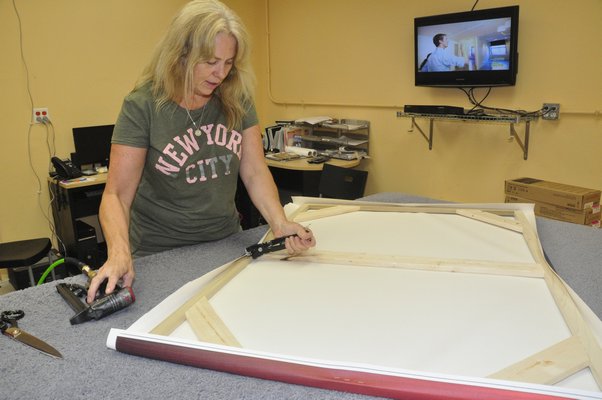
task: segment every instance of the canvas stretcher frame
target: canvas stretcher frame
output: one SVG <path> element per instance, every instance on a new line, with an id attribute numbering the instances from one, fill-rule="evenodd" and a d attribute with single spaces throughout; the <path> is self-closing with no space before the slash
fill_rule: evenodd
<path id="1" fill-rule="evenodd" d="M 582 396 L 596 398 L 597 392 L 589 393 L 551 386 L 580 370 L 589 369 L 597 383 L 601 386 L 602 356 L 598 334 L 591 325 L 591 315 L 583 315 L 584 306 L 547 264 L 528 213 L 523 210 L 492 206 L 480 207 L 356 203 L 323 200 L 319 202 L 302 204 L 291 217 L 302 223 L 356 212 L 429 214 L 458 216 L 522 235 L 534 262 L 503 262 L 463 259 L 457 259 L 319 251 L 289 259 L 294 263 L 300 261 L 321 264 L 357 265 L 461 273 L 525 277 L 544 280 L 571 333 L 570 337 L 505 367 L 487 377 L 470 378 L 434 373 L 418 373 L 400 369 L 359 367 L 351 363 L 309 363 L 304 359 L 244 349 L 211 305 L 209 301 L 250 264 L 250 258 L 241 258 L 222 268 L 218 274 L 193 293 L 189 293 L 189 298 L 146 333 L 116 331 L 111 333 L 108 345 L 120 351 L 197 366 L 263 378 L 345 391 L 396 398 L 449 397 L 451 392 L 458 398 L 482 398 L 485 394 L 498 398 L 550 398 Z M 200 341 L 196 343 L 187 341 L 163 342 L 163 338 L 169 335 L 187 320 Z"/>

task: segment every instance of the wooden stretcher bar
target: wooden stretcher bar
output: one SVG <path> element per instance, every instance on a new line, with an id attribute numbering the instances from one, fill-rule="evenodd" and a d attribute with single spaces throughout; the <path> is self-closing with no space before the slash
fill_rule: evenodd
<path id="1" fill-rule="evenodd" d="M 325 251 L 303 254 L 292 257 L 285 257 L 286 260 L 293 262 L 307 262 L 365 266 L 399 268 L 446 272 L 456 272 L 527 277 L 544 277 L 540 264 L 522 263 L 505 263 L 490 261 L 459 259 L 439 259 L 423 257 L 409 257 L 390 255 L 379 255 L 363 253 L 345 253 Z M 267 254 L 265 258 L 283 258 L 279 254 Z"/>
<path id="2" fill-rule="evenodd" d="M 200 301 L 204 299 L 209 299 L 224 286 L 252 261 L 250 257 L 242 257 L 231 262 L 227 268 L 223 271 L 200 291 L 176 310 L 149 332 L 153 334 L 168 336 L 180 325 L 186 320 L 186 312 Z"/>
<path id="3" fill-rule="evenodd" d="M 241 345 L 223 322 L 210 304 L 207 298 L 202 298 L 185 312 L 186 319 L 190 324 L 198 339 L 202 341 L 235 347 L 241 347 Z"/>

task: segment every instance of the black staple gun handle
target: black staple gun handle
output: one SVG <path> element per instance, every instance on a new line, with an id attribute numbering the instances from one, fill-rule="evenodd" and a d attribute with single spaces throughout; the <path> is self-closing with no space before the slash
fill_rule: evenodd
<path id="1" fill-rule="evenodd" d="M 103 295 L 92 303 L 89 306 L 79 299 L 79 295 L 86 295 L 87 291 L 84 287 L 80 285 L 61 283 L 57 285 L 57 290 L 60 294 L 76 313 L 70 320 L 71 325 L 79 324 L 93 319 L 98 320 L 124 308 L 135 302 L 135 297 L 131 288 L 127 287 L 123 288 L 117 287 L 113 293 Z"/>
<path id="2" fill-rule="evenodd" d="M 266 242 L 253 245 L 246 248 L 246 255 L 251 255 L 253 259 L 255 259 L 265 254 L 281 250 L 285 248 L 285 242 L 286 238 L 296 236 L 298 235 L 294 234 L 292 235 L 286 236 L 274 239 Z"/>

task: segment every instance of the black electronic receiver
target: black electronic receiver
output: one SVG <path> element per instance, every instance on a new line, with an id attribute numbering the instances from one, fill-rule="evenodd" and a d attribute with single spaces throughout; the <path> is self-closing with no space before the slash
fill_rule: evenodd
<path id="1" fill-rule="evenodd" d="M 424 114 L 447 115 L 464 115 L 465 111 L 464 108 L 460 107 L 443 105 L 404 105 L 404 113 L 415 114 Z"/>

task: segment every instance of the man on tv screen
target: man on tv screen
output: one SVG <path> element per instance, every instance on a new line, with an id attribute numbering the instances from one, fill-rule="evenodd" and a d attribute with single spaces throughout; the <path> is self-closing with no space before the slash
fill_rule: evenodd
<path id="1" fill-rule="evenodd" d="M 456 67 L 463 68 L 466 63 L 466 58 L 452 54 L 447 51 L 448 45 L 448 39 L 446 34 L 438 33 L 433 38 L 433 42 L 436 48 L 433 52 L 428 54 L 426 58 L 421 64 L 420 71 L 427 72 L 437 72 L 454 71 Z"/>

